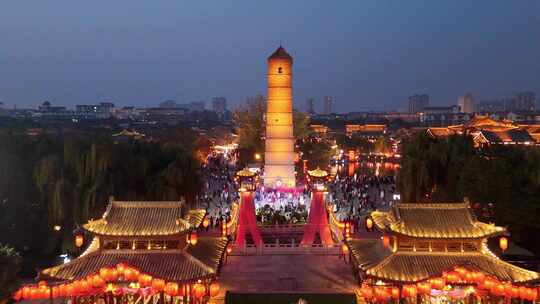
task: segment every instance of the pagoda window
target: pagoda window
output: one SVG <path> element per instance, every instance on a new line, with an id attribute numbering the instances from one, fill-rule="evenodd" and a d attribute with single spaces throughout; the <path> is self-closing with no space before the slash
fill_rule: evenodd
<path id="1" fill-rule="evenodd" d="M 161 250 L 166 248 L 165 243 L 165 241 L 149 241 L 147 247 L 148 250 Z"/>
<path id="2" fill-rule="evenodd" d="M 143 250 L 147 249 L 148 242 L 143 240 L 137 240 L 132 243 L 132 249 L 137 250 Z"/>
<path id="3" fill-rule="evenodd" d="M 462 243 L 460 242 L 449 242 L 447 245 L 447 251 L 450 252 L 461 252 L 462 250 Z"/>
<path id="4" fill-rule="evenodd" d="M 163 249 L 179 249 L 180 247 L 180 241 L 178 240 L 168 240 L 170 241 L 166 241 L 165 244 L 166 247 Z"/>
<path id="5" fill-rule="evenodd" d="M 114 241 L 107 240 L 103 241 L 103 247 L 101 248 L 106 249 L 117 249 L 118 242 Z"/>
<path id="6" fill-rule="evenodd" d="M 431 243 L 431 251 L 436 252 L 445 252 L 446 250 L 446 243 L 442 242 L 435 242 Z"/>
<path id="7" fill-rule="evenodd" d="M 463 251 L 467 252 L 478 251 L 477 245 L 473 242 L 464 242 L 463 245 Z"/>
<path id="8" fill-rule="evenodd" d="M 414 249 L 414 243 L 410 241 L 406 241 L 400 240 L 398 243 L 398 249 L 402 251 L 413 251 Z"/>
<path id="9" fill-rule="evenodd" d="M 430 246 L 429 242 L 417 242 L 415 245 L 415 251 L 424 252 L 430 251 Z"/>
<path id="10" fill-rule="evenodd" d="M 131 249 L 132 243 L 128 241 L 122 241 L 118 242 L 119 244 L 118 249 Z"/>

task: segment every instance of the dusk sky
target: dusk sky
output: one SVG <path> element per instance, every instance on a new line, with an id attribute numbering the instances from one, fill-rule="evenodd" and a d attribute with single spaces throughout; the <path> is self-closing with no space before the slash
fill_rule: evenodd
<path id="1" fill-rule="evenodd" d="M 321 111 L 323 95 L 334 96 L 336 112 L 405 109 L 408 96 L 417 93 L 428 93 L 435 105 L 455 104 L 458 96 L 470 91 L 477 99 L 501 98 L 522 91 L 533 91 L 540 96 L 540 0 L 498 1 L 313 1 L 249 1 L 113 0 L 76 1 L 70 0 L 38 1 L 7 0 L 3 2 L 0 11 L 0 100 L 10 107 L 35 107 L 46 99 L 59 106 L 112 101 L 118 105 L 153 106 L 166 99 L 183 101 L 205 100 L 209 108 L 211 96 L 226 96 L 231 108 L 251 95 L 266 94 L 266 59 L 281 43 L 294 58 L 294 103 L 297 108 L 304 109 L 306 96 L 317 98 L 316 110 Z"/>

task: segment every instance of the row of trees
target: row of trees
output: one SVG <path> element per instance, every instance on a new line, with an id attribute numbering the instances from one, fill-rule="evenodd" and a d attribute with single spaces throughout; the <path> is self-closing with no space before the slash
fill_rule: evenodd
<path id="1" fill-rule="evenodd" d="M 200 170 L 200 163 L 195 155 L 196 136 L 188 130 L 171 131 L 171 137 L 159 142 L 115 141 L 107 134 L 94 134 L 32 137 L 7 133 L 0 135 L 0 219 L 0 243 L 10 243 L 22 252 L 23 256 L 32 255 L 34 260 L 72 250 L 72 230 L 89 219 L 101 216 L 110 196 L 123 200 L 179 200 L 184 197 L 188 203 L 193 202 L 201 187 Z M 50 263 L 49 259 L 44 259 L 44 263 Z"/>
<path id="2" fill-rule="evenodd" d="M 436 139 L 424 133 L 420 133 L 404 140 L 402 148 L 402 167 L 398 174 L 397 185 L 404 201 L 411 202 L 434 201 L 451 202 L 462 201 L 466 197 L 474 203 L 486 204 L 493 203 L 495 210 L 495 220 L 497 224 L 508 225 L 515 241 L 524 244 L 536 252 L 540 252 L 540 247 L 536 241 L 540 228 L 540 223 L 536 218 L 540 211 L 540 151 L 537 147 L 506 146 L 494 145 L 480 149 L 475 148 L 471 136 L 459 135 Z"/>

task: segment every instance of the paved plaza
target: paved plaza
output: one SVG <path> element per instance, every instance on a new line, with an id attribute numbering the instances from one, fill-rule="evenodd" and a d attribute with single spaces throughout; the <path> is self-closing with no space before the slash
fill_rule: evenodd
<path id="1" fill-rule="evenodd" d="M 336 255 L 260 255 L 258 256 L 229 256 L 221 271 L 220 280 L 222 293 L 219 298 L 223 300 L 225 291 L 251 293 L 354 293 L 358 285 L 353 277 L 350 264 L 346 263 Z"/>

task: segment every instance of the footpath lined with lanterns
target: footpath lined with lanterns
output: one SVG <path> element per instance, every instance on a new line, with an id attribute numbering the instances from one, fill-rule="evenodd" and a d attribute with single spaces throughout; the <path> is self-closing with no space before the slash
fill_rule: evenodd
<path id="1" fill-rule="evenodd" d="M 13 296 L 17 300 L 48 300 L 52 303 L 56 301 L 76 303 L 166 303 L 205 303 L 220 292 L 217 278 L 228 240 L 220 236 L 198 235 L 197 228 L 209 224 L 204 210 L 192 210 L 182 217 L 182 202 L 127 202 L 111 200 L 106 211 L 101 219 L 89 222 L 76 231 L 75 242 L 78 247 L 86 247 L 79 257 L 67 263 L 42 270 L 38 275 L 39 284 L 24 286 Z"/>

